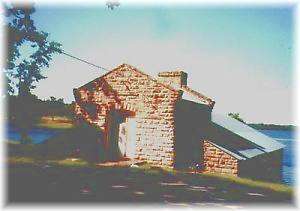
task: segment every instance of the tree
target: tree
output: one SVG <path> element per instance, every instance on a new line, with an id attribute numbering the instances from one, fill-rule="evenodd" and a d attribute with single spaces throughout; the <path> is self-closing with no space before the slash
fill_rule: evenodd
<path id="1" fill-rule="evenodd" d="M 35 88 L 37 82 L 46 78 L 43 74 L 43 70 L 48 67 L 53 55 L 56 53 L 62 53 L 61 45 L 60 43 L 49 40 L 49 34 L 36 28 L 33 20 L 31 16 L 36 11 L 32 5 L 13 5 L 5 5 L 6 25 L 7 41 L 7 45 L 5 73 L 7 81 L 7 92 L 10 94 L 16 94 L 17 89 L 19 104 L 23 104 L 22 109 L 16 113 L 16 118 L 21 134 L 21 141 L 28 140 L 28 131 L 33 125 L 35 121 L 35 116 L 32 111 L 32 102 L 33 96 L 30 91 Z M 20 52 L 20 48 L 25 48 L 27 56 L 23 54 Z"/>
<path id="2" fill-rule="evenodd" d="M 243 123 L 247 123 L 241 118 L 239 113 L 229 113 L 228 116 L 233 118 Z"/>
<path id="3" fill-rule="evenodd" d="M 51 96 L 49 101 L 48 99 L 46 102 L 47 114 L 48 115 L 52 116 L 52 119 L 53 121 L 55 116 L 65 115 L 67 112 L 66 104 L 64 102 L 63 98 L 56 99 L 55 97 Z"/>
<path id="4" fill-rule="evenodd" d="M 30 92 L 31 89 L 35 88 L 35 83 L 46 78 L 42 73 L 42 71 L 45 67 L 49 67 L 49 63 L 52 59 L 52 56 L 56 53 L 61 53 L 62 51 L 60 43 L 49 40 L 49 34 L 43 31 L 40 31 L 35 27 L 34 22 L 31 16 L 35 11 L 34 7 L 30 6 L 19 6 L 15 5 L 11 7 L 6 6 L 6 29 L 8 41 L 7 43 L 6 64 L 6 74 L 8 79 L 9 87 L 14 87 L 18 88 L 18 94 L 21 95 L 25 92 Z M 20 51 L 20 47 L 24 46 L 25 45 L 30 53 L 29 58 L 22 58 Z"/>

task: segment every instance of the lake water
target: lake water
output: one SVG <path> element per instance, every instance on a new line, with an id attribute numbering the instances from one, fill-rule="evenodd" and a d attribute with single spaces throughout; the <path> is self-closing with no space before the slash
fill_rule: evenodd
<path id="1" fill-rule="evenodd" d="M 294 153 L 295 146 L 294 148 L 295 140 L 295 133 L 292 131 L 270 130 L 261 130 L 259 131 L 263 133 L 278 141 L 286 146 L 284 149 L 283 156 L 283 183 L 290 185 L 294 184 L 295 173 L 294 175 L 295 169 L 295 162 L 294 157 L 295 151 Z M 60 130 L 46 129 L 36 128 L 32 130 L 31 130 L 29 134 L 34 143 L 38 144 L 58 134 Z M 7 130 L 7 138 L 12 141 L 17 141 L 20 139 L 20 135 L 16 128 L 8 125 Z"/>
<path id="2" fill-rule="evenodd" d="M 289 131 L 291 130 L 286 131 L 276 130 L 260 130 L 260 132 L 264 133 L 264 134 L 269 136 L 274 139 L 286 146 L 285 147 L 283 151 L 283 170 L 282 174 L 283 178 L 283 183 L 290 185 L 293 185 L 295 181 L 295 149 L 295 142 L 296 138 L 295 135 L 296 135 L 295 131 Z"/>
<path id="3" fill-rule="evenodd" d="M 35 144 L 41 143 L 50 138 L 58 134 L 59 132 L 58 130 L 50 129 L 38 128 L 34 128 L 29 132 L 29 136 Z M 6 138 L 11 141 L 19 141 L 20 139 L 20 134 L 16 127 L 9 125 L 6 129 Z"/>

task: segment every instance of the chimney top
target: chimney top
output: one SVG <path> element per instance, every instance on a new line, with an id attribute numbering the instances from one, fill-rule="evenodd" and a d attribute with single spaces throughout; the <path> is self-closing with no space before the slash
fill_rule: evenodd
<path id="1" fill-rule="evenodd" d="M 182 71 L 164 71 L 166 72 L 162 72 L 158 73 L 158 81 L 165 84 L 170 85 L 174 85 L 172 86 L 179 87 L 186 86 L 187 84 L 187 80 L 188 74 L 186 72 Z"/>

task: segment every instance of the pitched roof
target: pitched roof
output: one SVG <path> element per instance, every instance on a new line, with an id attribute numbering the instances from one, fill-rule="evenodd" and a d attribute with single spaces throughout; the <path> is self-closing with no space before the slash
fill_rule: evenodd
<path id="1" fill-rule="evenodd" d="M 151 76 L 147 74 L 128 64 L 125 64 L 125 63 L 118 66 L 112 70 L 101 76 L 89 82 L 78 88 L 78 89 L 86 87 L 92 84 L 102 78 L 103 78 L 108 75 L 115 71 L 116 71 L 122 68 L 127 68 L 131 70 L 135 71 L 146 76 L 151 80 L 157 83 L 170 90 L 175 92 L 182 91 L 182 98 L 185 99 L 199 103 L 207 105 L 212 108 L 213 108 L 214 104 L 216 103 L 211 99 L 196 91 L 185 85 L 181 86 L 182 87 L 177 87 L 160 82 Z"/>
<path id="2" fill-rule="evenodd" d="M 155 79 L 149 75 L 128 64 L 123 63 L 110 71 L 99 77 L 85 84 L 78 88 L 78 89 L 83 88 L 90 85 L 99 80 L 114 72 L 124 68 L 134 71 L 146 76 L 151 80 L 157 83 L 170 90 L 174 92 L 179 92 L 176 89 L 166 84 L 159 82 Z"/>
<path id="3" fill-rule="evenodd" d="M 239 121 L 225 115 L 219 114 L 212 112 L 211 117 L 211 121 L 215 124 L 240 137 L 247 141 L 252 147 L 248 149 L 241 149 L 235 148 L 227 149 L 240 155 L 238 157 L 251 158 L 261 154 L 266 153 L 272 152 L 285 147 L 284 145 L 267 136 Z"/>
<path id="4" fill-rule="evenodd" d="M 214 101 L 210 98 L 209 98 L 198 92 L 185 85 L 180 87 L 180 90 L 184 92 L 183 93 L 182 98 L 188 100 L 200 103 L 205 104 L 212 108 L 214 107 L 215 101 Z"/>

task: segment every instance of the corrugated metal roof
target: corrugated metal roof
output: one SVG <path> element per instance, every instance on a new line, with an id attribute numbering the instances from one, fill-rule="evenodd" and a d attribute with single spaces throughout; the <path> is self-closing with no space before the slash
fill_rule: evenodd
<path id="1" fill-rule="evenodd" d="M 265 152 L 271 152 L 280 149 L 284 147 L 282 144 L 267 136 L 239 121 L 225 115 L 212 112 L 211 119 L 212 122 L 241 137 L 247 140 L 252 146 L 253 144 L 253 148 L 244 150 L 238 150 L 237 148 L 237 152 L 247 158 L 250 158 L 256 156 Z"/>

